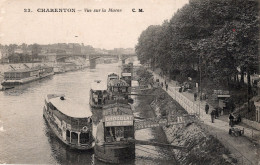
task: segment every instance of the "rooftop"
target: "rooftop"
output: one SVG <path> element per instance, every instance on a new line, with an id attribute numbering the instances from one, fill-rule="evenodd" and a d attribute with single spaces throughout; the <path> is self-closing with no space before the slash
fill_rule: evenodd
<path id="1" fill-rule="evenodd" d="M 122 112 L 122 115 L 133 115 L 133 112 L 131 108 L 131 105 L 127 104 L 115 103 L 114 104 L 110 104 L 106 105 L 103 106 L 103 114 L 104 116 L 111 115 L 120 115 Z"/>
<path id="2" fill-rule="evenodd" d="M 16 73 L 25 72 L 36 71 L 40 69 L 52 68 L 48 66 L 38 66 L 36 67 L 30 68 L 26 68 L 14 70 L 7 71 L 4 73 Z"/>
<path id="3" fill-rule="evenodd" d="M 127 81 L 117 79 L 113 79 L 109 81 L 108 84 L 110 86 L 127 86 L 128 88 L 129 84 L 125 82 Z"/>
<path id="4" fill-rule="evenodd" d="M 95 82 L 91 84 L 91 89 L 95 91 L 98 90 L 107 90 L 107 85 L 105 83 L 101 82 Z"/>

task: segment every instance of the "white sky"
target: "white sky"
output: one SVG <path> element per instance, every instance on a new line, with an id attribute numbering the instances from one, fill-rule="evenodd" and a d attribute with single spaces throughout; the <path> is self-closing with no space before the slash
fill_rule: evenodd
<path id="1" fill-rule="evenodd" d="M 83 43 L 98 48 L 112 49 L 121 47 L 123 48 L 134 47 L 137 43 L 138 38 L 142 31 L 146 29 L 148 26 L 161 24 L 166 19 L 170 19 L 175 12 L 190 0 L 15 0 L 0 0 L 0 44 L 9 44 L 14 43 L 18 44 L 25 43 L 29 44 L 36 43 L 42 44 L 57 43 Z M 37 8 L 76 8 L 76 10 L 82 10 L 82 12 L 70 13 L 43 13 L 37 12 Z M 97 13 L 92 12 L 90 13 L 84 12 L 84 8 L 95 9 L 106 9 L 111 8 L 123 10 L 119 13 L 101 12 Z M 132 8 L 141 8 L 145 11 L 141 13 L 136 12 L 132 12 Z M 25 8 L 29 8 L 34 12 L 28 13 L 24 12 Z"/>

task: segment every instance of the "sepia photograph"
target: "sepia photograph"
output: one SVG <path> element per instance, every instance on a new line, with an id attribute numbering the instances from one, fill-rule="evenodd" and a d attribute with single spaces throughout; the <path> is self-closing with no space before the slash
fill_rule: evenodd
<path id="1" fill-rule="evenodd" d="M 260 2 L 256 0 L 73 0 L 0 0 L 0 164 L 38 164 L 105 165 L 109 164 L 136 165 L 260 165 L 260 77 L 259 52 L 260 48 L 259 13 Z"/>

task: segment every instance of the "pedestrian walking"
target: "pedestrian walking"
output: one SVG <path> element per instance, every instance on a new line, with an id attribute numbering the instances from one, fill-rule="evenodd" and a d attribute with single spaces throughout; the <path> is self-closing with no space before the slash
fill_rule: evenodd
<path id="1" fill-rule="evenodd" d="M 166 91 L 168 91 L 168 84 L 166 84 Z"/>
<path id="2" fill-rule="evenodd" d="M 161 86 L 163 89 L 163 82 L 161 82 Z"/>
<path id="3" fill-rule="evenodd" d="M 165 86 L 167 83 L 165 78 L 165 80 Z"/>
<path id="4" fill-rule="evenodd" d="M 196 101 L 197 97 L 197 93 L 194 93 L 194 101 Z"/>
<path id="5" fill-rule="evenodd" d="M 206 114 L 208 114 L 209 108 L 208 102 L 207 104 L 206 102 L 205 109 Z"/>
<path id="6" fill-rule="evenodd" d="M 214 119 L 215 113 L 213 109 L 210 114 L 211 115 L 211 119 L 212 123 L 214 123 Z"/>
<path id="7" fill-rule="evenodd" d="M 240 123 L 241 121 L 241 115 L 239 114 L 237 118 L 237 122 Z"/>
<path id="8" fill-rule="evenodd" d="M 215 118 L 216 120 L 219 116 L 219 113 L 218 108 L 215 108 L 214 112 L 215 110 Z"/>
<path id="9" fill-rule="evenodd" d="M 182 91 L 182 87 L 180 87 L 179 90 L 180 94 Z"/>
<path id="10" fill-rule="evenodd" d="M 232 113 L 230 113 L 229 116 L 229 124 L 232 128 L 233 127 L 233 123 L 234 117 Z"/>

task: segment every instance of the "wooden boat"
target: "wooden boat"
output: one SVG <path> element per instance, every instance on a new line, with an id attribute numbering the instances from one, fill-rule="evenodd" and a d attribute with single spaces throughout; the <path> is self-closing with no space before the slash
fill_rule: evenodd
<path id="1" fill-rule="evenodd" d="M 126 81 L 129 85 L 130 87 L 132 86 L 131 82 L 133 77 L 133 63 L 130 63 L 122 65 L 122 69 L 121 78 Z"/>
<path id="2" fill-rule="evenodd" d="M 99 80 L 95 81 L 95 82 L 91 84 L 89 103 L 91 107 L 98 108 L 102 108 L 102 107 L 105 103 L 106 99 L 107 101 L 108 95 L 107 88 L 106 84 L 103 83 Z"/>
<path id="3" fill-rule="evenodd" d="M 117 74 L 113 73 L 109 74 L 108 75 L 107 82 L 107 86 L 102 82 L 100 80 L 96 80 L 95 82 L 91 84 L 89 103 L 91 107 L 96 108 L 101 108 L 105 105 L 107 101 L 115 100 L 117 97 L 117 100 L 128 100 L 130 104 L 131 103 L 134 101 L 128 96 L 129 92 L 129 85 L 123 80 L 119 79 L 119 77 Z"/>
<path id="4" fill-rule="evenodd" d="M 135 144 L 148 145 L 152 145 L 164 147 L 169 147 L 177 149 L 184 149 L 180 146 L 174 146 L 169 144 L 165 144 L 154 142 L 139 140 L 135 140 L 135 130 L 140 129 L 151 128 L 155 127 L 168 125 L 168 121 L 164 120 L 159 120 L 156 118 L 152 119 L 148 119 L 140 118 L 137 121 L 135 116 L 134 118 L 133 112 L 129 103 L 130 98 L 128 97 L 130 94 L 129 89 L 129 85 L 124 80 L 115 78 L 110 80 L 108 76 L 108 81 L 107 83 L 109 96 L 102 108 L 102 115 L 100 115 L 98 124 L 97 125 L 95 144 L 94 148 L 95 156 L 98 160 L 108 163 L 115 163 L 122 164 L 130 161 L 134 159 L 135 155 Z M 176 123 L 170 123 L 175 125 Z"/>
<path id="5" fill-rule="evenodd" d="M 110 163 L 122 163 L 132 159 L 135 157 L 135 144 L 129 141 L 134 138 L 134 118 L 132 110 L 130 104 L 115 102 L 117 103 L 107 104 L 103 107 L 103 119 L 99 123 L 97 127 L 97 133 L 95 141 L 95 148 L 94 146 L 95 157 L 99 160 Z"/>
<path id="6" fill-rule="evenodd" d="M 40 66 L 32 68 L 30 68 L 26 65 L 24 65 L 28 68 L 16 70 L 12 66 L 13 70 L 4 72 L 4 79 L 1 84 L 3 86 L 11 86 L 24 84 L 30 82 L 41 79 L 54 74 L 53 67 L 44 66 Z"/>
<path id="7" fill-rule="evenodd" d="M 133 99 L 130 98 L 129 93 L 131 92 L 129 87 L 130 87 L 128 83 L 124 80 L 120 79 L 111 79 L 111 80 L 107 82 L 107 84 L 109 96 L 108 100 L 128 100 L 129 103 L 133 103 Z"/>
<path id="8" fill-rule="evenodd" d="M 43 115 L 51 129 L 60 140 L 72 148 L 82 150 L 86 150 L 90 149 L 94 147 L 94 143 L 92 123 L 92 112 L 82 107 L 74 101 L 68 98 L 64 95 L 48 94 L 45 100 L 45 104 L 43 110 Z"/>

